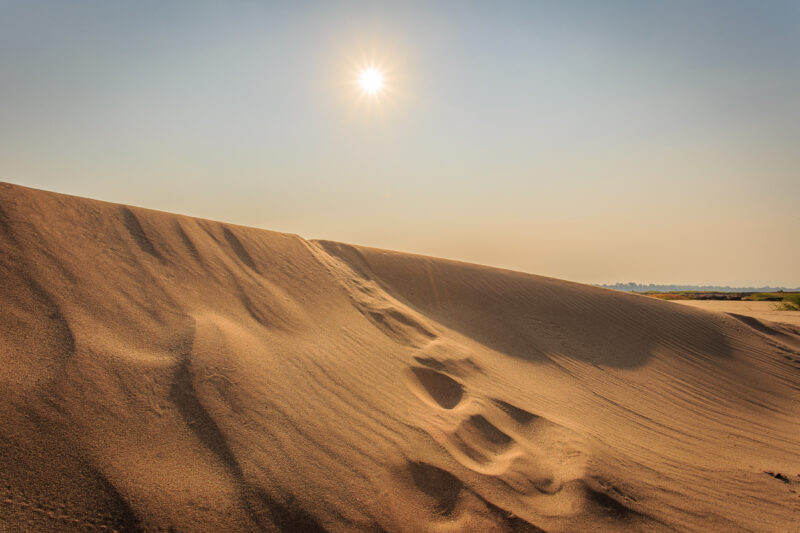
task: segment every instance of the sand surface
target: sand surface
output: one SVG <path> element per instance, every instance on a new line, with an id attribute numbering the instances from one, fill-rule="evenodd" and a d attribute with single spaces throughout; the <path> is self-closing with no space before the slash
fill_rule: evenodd
<path id="1" fill-rule="evenodd" d="M 787 324 L 791 326 L 800 327 L 800 311 L 784 311 L 776 309 L 776 302 L 760 301 L 729 301 L 707 300 L 672 300 L 676 303 L 690 306 L 696 308 L 719 313 L 726 313 L 745 316 L 755 318 L 761 321 L 767 321 Z"/>
<path id="2" fill-rule="evenodd" d="M 800 517 L 800 338 L 796 328 L 553 279 L 438 259 L 340 244 L 0 184 L 0 531 L 106 530 L 245 531 L 796 531 Z"/>

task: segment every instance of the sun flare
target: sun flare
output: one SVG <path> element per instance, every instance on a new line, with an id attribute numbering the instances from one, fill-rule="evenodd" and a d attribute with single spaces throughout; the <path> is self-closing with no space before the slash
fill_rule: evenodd
<path id="1" fill-rule="evenodd" d="M 363 92 L 368 95 L 375 95 L 383 90 L 384 84 L 384 76 L 381 71 L 373 67 L 369 67 L 361 71 L 359 76 L 358 83 L 362 91 Z"/>

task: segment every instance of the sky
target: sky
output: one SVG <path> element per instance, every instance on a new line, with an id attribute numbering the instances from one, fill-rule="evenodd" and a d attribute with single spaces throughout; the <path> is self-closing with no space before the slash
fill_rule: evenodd
<path id="1" fill-rule="evenodd" d="M 629 282 L 800 286 L 800 0 L 435 2 L 81 1 L 0 0 L 0 181 L 290 233 L 474 262 L 588 283 Z M 370 99 L 357 91 L 358 70 L 370 64 L 383 70 L 386 89 Z"/>

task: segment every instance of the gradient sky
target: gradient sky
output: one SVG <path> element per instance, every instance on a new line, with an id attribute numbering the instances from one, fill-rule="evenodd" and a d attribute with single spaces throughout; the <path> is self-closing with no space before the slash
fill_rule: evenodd
<path id="1" fill-rule="evenodd" d="M 465 260 L 585 282 L 622 281 L 800 286 L 800 1 L 412 2 L 149 2 L 0 0 L 0 181 L 328 239 Z M 354 67 L 370 59 L 387 67 L 388 93 L 368 106 L 353 89 Z"/>

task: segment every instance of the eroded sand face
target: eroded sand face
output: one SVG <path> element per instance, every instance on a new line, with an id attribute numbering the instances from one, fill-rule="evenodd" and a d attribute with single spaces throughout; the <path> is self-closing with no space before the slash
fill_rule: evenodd
<path id="1" fill-rule="evenodd" d="M 784 327 L 553 279 L 437 259 L 326 242 L 312 242 L 293 236 L 0 184 L 0 306 L 0 530 L 170 529 L 189 531 L 541 531 L 793 530 L 800 515 L 800 357 L 797 334 Z"/>

